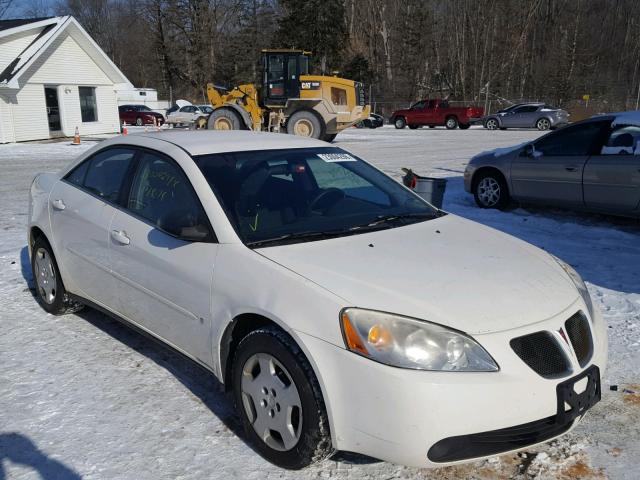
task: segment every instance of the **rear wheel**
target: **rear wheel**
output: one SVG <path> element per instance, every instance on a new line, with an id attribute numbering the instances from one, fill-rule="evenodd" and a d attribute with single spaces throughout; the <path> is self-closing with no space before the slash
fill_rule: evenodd
<path id="1" fill-rule="evenodd" d="M 196 129 L 206 129 L 207 127 L 207 118 L 205 117 L 199 117 L 195 120 L 194 125 Z"/>
<path id="2" fill-rule="evenodd" d="M 551 127 L 551 122 L 546 118 L 540 118 L 536 123 L 536 128 L 541 131 L 545 131 L 550 129 Z"/>
<path id="3" fill-rule="evenodd" d="M 58 268 L 57 263 L 48 242 L 41 237 L 37 237 L 33 245 L 31 262 L 33 278 L 35 284 L 36 296 L 43 309 L 49 313 L 56 315 L 75 312 L 82 309 L 83 305 L 70 299 L 64 287 Z"/>
<path id="4" fill-rule="evenodd" d="M 137 126 L 141 126 L 143 125 L 143 121 L 142 118 L 138 117 L 135 122 Z"/>
<path id="5" fill-rule="evenodd" d="M 213 130 L 241 130 L 243 126 L 242 121 L 237 112 L 229 108 L 219 108 L 210 114 L 207 124 L 207 128 Z"/>
<path id="6" fill-rule="evenodd" d="M 397 117 L 394 121 L 394 125 L 396 129 L 401 129 L 405 128 L 406 124 L 406 122 L 404 118 L 402 117 Z"/>
<path id="7" fill-rule="evenodd" d="M 289 335 L 275 327 L 264 327 L 250 333 L 239 343 L 234 358 L 232 378 L 236 408 L 240 416 L 248 439 L 259 453 L 278 466 L 291 469 L 300 469 L 325 458 L 333 452 L 329 430 L 327 414 L 318 381 L 308 361 L 300 349 Z"/>
<path id="8" fill-rule="evenodd" d="M 478 179 L 474 183 L 474 197 L 478 206 L 482 208 L 492 208 L 503 209 L 507 207 L 509 200 L 509 194 L 506 182 L 502 174 L 496 171 L 480 172 Z"/>
<path id="9" fill-rule="evenodd" d="M 448 129 L 455 129 L 457 126 L 458 128 L 458 122 L 457 118 L 453 117 L 448 117 L 445 122 L 445 127 Z"/>
<path id="10" fill-rule="evenodd" d="M 300 110 L 291 115 L 287 123 L 287 133 L 305 137 L 308 137 L 318 139 L 323 138 L 324 127 L 322 121 L 313 112 L 306 110 Z"/>

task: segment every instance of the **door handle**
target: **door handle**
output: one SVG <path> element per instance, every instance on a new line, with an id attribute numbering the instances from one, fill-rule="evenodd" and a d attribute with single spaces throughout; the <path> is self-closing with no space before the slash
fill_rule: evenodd
<path id="1" fill-rule="evenodd" d="M 577 167 L 571 166 L 566 166 L 565 169 L 566 171 L 573 172 L 577 171 Z"/>
<path id="2" fill-rule="evenodd" d="M 112 230 L 111 233 L 111 238 L 118 243 L 122 244 L 123 245 L 128 245 L 130 244 L 130 240 L 125 231 Z"/>
<path id="3" fill-rule="evenodd" d="M 66 206 L 62 199 L 54 199 L 56 200 L 52 200 L 51 204 L 54 209 L 60 211 L 64 210 L 66 207 Z"/>

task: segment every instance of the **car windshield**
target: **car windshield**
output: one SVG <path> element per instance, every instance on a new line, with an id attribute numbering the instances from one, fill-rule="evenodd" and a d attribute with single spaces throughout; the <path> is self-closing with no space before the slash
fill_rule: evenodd
<path id="1" fill-rule="evenodd" d="M 361 233 L 374 230 L 397 227 L 434 218 L 444 214 L 408 191 L 398 183 L 355 156 L 335 147 L 275 150 L 213 154 L 194 157 L 196 163 L 204 175 L 225 211 L 231 223 L 244 243 L 251 247 L 256 247 L 316 240 Z"/>

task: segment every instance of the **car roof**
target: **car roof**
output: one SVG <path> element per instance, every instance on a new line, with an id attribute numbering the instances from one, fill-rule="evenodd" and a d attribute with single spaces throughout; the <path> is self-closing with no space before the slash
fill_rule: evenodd
<path id="1" fill-rule="evenodd" d="M 329 147 L 328 143 L 319 140 L 287 134 L 247 131 L 227 131 L 205 130 L 192 131 L 186 130 L 173 130 L 150 133 L 128 134 L 126 143 L 135 144 L 136 138 L 149 138 L 171 143 L 186 151 L 191 155 L 201 155 L 230 152 L 285 149 L 294 148 L 308 148 Z M 113 139 L 113 143 L 121 143 L 123 138 L 121 135 Z"/>

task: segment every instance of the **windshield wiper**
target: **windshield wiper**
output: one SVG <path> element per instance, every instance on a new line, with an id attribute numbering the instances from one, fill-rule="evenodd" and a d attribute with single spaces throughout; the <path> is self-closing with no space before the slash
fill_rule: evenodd
<path id="1" fill-rule="evenodd" d="M 398 221 L 416 219 L 436 218 L 445 215 L 446 213 L 440 210 L 436 210 L 438 211 L 428 213 L 424 212 L 418 213 L 417 212 L 411 213 L 406 213 L 383 215 L 377 217 L 372 221 L 361 227 L 373 227 L 381 225 L 387 223 L 392 223 Z"/>
<path id="2" fill-rule="evenodd" d="M 264 246 L 264 245 L 284 242 L 308 239 L 317 239 L 330 238 L 350 234 L 353 229 L 338 229 L 340 230 L 324 231 L 312 231 L 292 233 L 285 234 L 278 236 L 265 239 L 248 242 L 244 245 L 254 248 Z"/>

